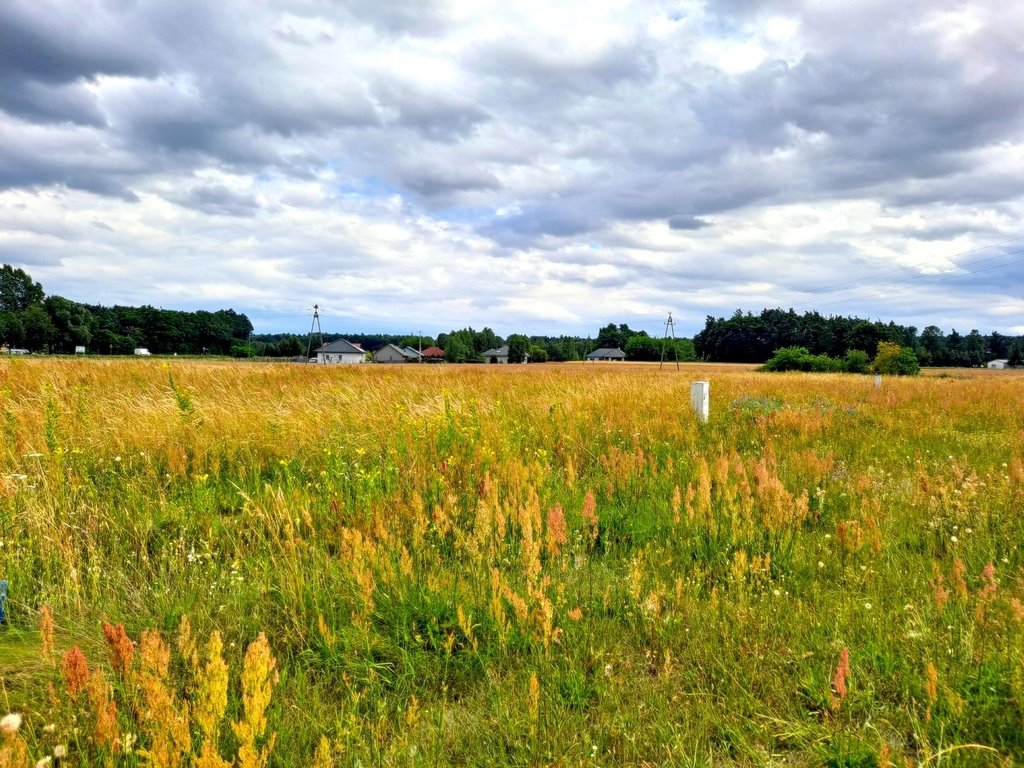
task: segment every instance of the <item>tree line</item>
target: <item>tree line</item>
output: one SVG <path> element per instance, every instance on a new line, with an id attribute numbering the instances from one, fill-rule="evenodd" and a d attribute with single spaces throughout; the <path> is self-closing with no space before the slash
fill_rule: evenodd
<path id="1" fill-rule="evenodd" d="M 1010 365 L 1024 366 L 1024 336 L 1006 336 L 995 331 L 983 336 L 977 329 L 961 335 L 955 328 L 948 335 L 932 324 L 919 333 L 915 327 L 849 317 L 773 308 L 756 315 L 738 310 L 729 318 L 707 316 L 704 328 L 692 339 L 659 339 L 623 324 L 608 323 L 593 337 L 512 334 L 503 339 L 487 326 L 479 331 L 469 327 L 432 337 L 375 333 L 323 334 L 325 343 L 342 337 L 372 352 L 389 343 L 415 348 L 442 347 L 449 362 L 475 362 L 483 360 L 483 352 L 508 344 L 510 362 L 576 361 L 598 348 L 621 348 L 627 360 L 648 361 L 665 360 L 764 363 L 779 349 L 802 348 L 808 355 L 844 359 L 851 350 L 874 356 L 883 342 L 911 350 L 920 365 L 978 367 L 995 358 L 1009 359 Z M 140 346 L 159 354 L 213 354 L 246 357 L 304 357 L 311 344 L 308 334 L 255 334 L 247 316 L 230 309 L 211 312 L 81 304 L 56 295 L 50 296 L 23 270 L 5 264 L 0 267 L 0 344 L 37 352 L 73 353 L 78 346 L 104 354 L 129 354 Z"/>
<path id="2" fill-rule="evenodd" d="M 23 270 L 5 264 L 0 269 L 0 344 L 12 348 L 25 348 L 32 352 L 73 353 L 79 345 L 91 352 L 110 354 L 131 354 L 135 348 L 144 347 L 157 354 L 233 354 L 244 345 L 253 328 L 247 317 L 230 309 L 214 311 L 185 311 L 160 309 L 149 306 L 135 307 L 86 305 L 56 295 L 46 296 L 40 283 L 36 282 Z"/>
<path id="3" fill-rule="evenodd" d="M 758 315 L 738 310 L 729 318 L 708 316 L 704 327 L 693 339 L 696 354 L 701 359 L 712 362 L 762 363 L 770 359 L 777 350 L 785 348 L 805 348 L 809 354 L 843 358 L 850 351 L 862 351 L 874 357 L 881 342 L 895 344 L 913 351 L 920 365 L 947 367 L 979 367 L 994 359 L 1009 359 L 1011 365 L 1021 365 L 1024 351 L 1024 336 L 1013 337 L 994 332 L 984 336 L 975 329 L 964 336 L 954 329 L 948 334 L 932 324 L 919 333 L 916 327 L 843 316 L 824 316 L 817 312 L 798 314 L 792 309 L 765 309 Z"/>

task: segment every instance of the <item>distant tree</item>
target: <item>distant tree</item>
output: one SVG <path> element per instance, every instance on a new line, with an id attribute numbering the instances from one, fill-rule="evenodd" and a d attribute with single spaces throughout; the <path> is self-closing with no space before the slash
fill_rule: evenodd
<path id="1" fill-rule="evenodd" d="M 655 361 L 660 359 L 662 350 L 662 344 L 644 333 L 633 335 L 626 343 L 624 351 L 628 360 L 645 361 Z M 672 351 L 668 350 L 667 358 L 674 359 Z"/>
<path id="2" fill-rule="evenodd" d="M 531 344 L 529 348 L 529 363 L 543 363 L 548 362 L 549 356 L 547 351 L 543 346 L 536 344 Z"/>
<path id="3" fill-rule="evenodd" d="M 1018 339 L 1010 344 L 1008 356 L 1008 365 L 1013 368 L 1019 368 L 1024 367 L 1024 344 Z"/>
<path id="4" fill-rule="evenodd" d="M 4 311 L 0 313 L 0 344 L 5 344 L 11 347 L 21 347 L 24 343 L 25 333 L 20 313 Z"/>
<path id="5" fill-rule="evenodd" d="M 529 340 L 525 335 L 519 334 L 513 334 L 508 337 L 507 341 L 509 349 L 508 359 L 509 363 L 522 363 L 529 349 Z"/>
<path id="6" fill-rule="evenodd" d="M 56 335 L 56 329 L 48 314 L 42 305 L 37 304 L 29 307 L 21 313 L 22 322 L 24 327 L 24 337 L 27 348 L 31 351 L 49 351 Z"/>
<path id="7" fill-rule="evenodd" d="M 467 340 L 462 332 L 456 332 L 447 336 L 444 347 L 445 357 L 445 361 L 452 363 L 464 363 L 474 359 L 477 357 L 472 345 L 471 340 Z"/>
<path id="8" fill-rule="evenodd" d="M 998 359 L 1007 358 L 1009 354 L 1009 349 L 1012 342 L 1011 338 L 1003 335 L 994 330 L 988 337 L 986 341 L 991 357 Z"/>
<path id="9" fill-rule="evenodd" d="M 0 269 L 0 312 L 11 312 L 18 313 L 43 302 L 44 294 L 41 284 L 33 281 L 31 277 L 23 270 L 4 263 Z"/>
<path id="10" fill-rule="evenodd" d="M 982 336 L 977 329 L 972 329 L 971 333 L 964 337 L 961 347 L 965 364 L 972 367 L 980 366 L 985 364 L 989 358 L 989 349 L 985 337 Z"/>
<path id="11" fill-rule="evenodd" d="M 92 338 L 92 326 L 93 318 L 87 307 L 58 296 L 48 296 L 44 302 L 44 306 L 54 327 L 54 332 L 52 342 L 53 351 L 72 353 L 77 345 L 88 346 Z"/>
<path id="12" fill-rule="evenodd" d="M 929 364 L 936 365 L 941 365 L 946 364 L 948 356 L 946 338 L 941 330 L 936 325 L 929 325 L 922 332 L 920 336 L 920 347 L 923 352 L 927 353 L 927 360 Z"/>

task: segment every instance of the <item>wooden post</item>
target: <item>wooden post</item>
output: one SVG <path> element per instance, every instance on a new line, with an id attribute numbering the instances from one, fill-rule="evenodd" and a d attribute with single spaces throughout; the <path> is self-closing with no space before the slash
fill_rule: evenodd
<path id="1" fill-rule="evenodd" d="M 701 423 L 707 423 L 709 419 L 709 382 L 705 381 L 698 381 L 691 384 L 691 405 Z"/>

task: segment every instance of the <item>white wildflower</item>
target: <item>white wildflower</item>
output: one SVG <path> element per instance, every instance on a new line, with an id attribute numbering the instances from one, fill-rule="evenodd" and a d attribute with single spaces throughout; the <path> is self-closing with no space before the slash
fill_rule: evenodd
<path id="1" fill-rule="evenodd" d="M 0 732 L 1 732 L 7 735 L 13 735 L 18 731 L 22 723 L 22 716 L 17 713 L 10 713 L 2 718 L 0 721 Z"/>

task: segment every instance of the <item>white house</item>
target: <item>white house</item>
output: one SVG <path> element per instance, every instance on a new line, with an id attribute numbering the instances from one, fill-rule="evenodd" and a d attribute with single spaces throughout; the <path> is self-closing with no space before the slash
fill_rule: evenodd
<path id="1" fill-rule="evenodd" d="M 393 363 L 416 362 L 419 358 L 418 353 L 410 348 L 401 348 L 394 344 L 387 344 L 376 351 L 373 356 L 374 362 L 381 363 Z"/>
<path id="2" fill-rule="evenodd" d="M 995 359 L 987 362 L 987 368 L 992 369 L 1005 369 L 1009 367 L 1009 363 L 1008 359 Z"/>
<path id="3" fill-rule="evenodd" d="M 353 364 L 365 362 L 366 352 L 358 346 L 342 339 L 324 344 L 315 350 L 317 363 L 332 364 Z"/>
<path id="4" fill-rule="evenodd" d="M 487 350 L 481 353 L 485 363 L 490 363 L 507 364 L 509 359 L 509 349 L 508 345 L 504 345 L 504 346 Z"/>
<path id="5" fill-rule="evenodd" d="M 624 352 L 617 348 L 600 348 L 586 355 L 587 360 L 596 361 L 621 361 L 625 360 L 626 356 Z"/>

